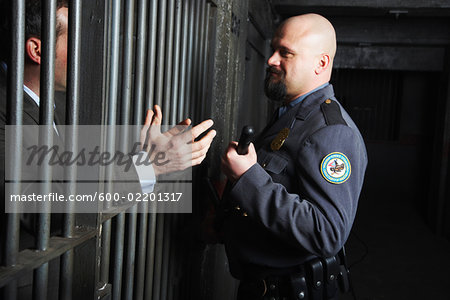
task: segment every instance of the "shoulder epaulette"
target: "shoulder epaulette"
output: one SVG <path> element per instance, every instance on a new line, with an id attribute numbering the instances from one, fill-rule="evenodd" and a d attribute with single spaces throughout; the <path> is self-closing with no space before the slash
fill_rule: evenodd
<path id="1" fill-rule="evenodd" d="M 338 125 L 336 124 L 348 125 L 342 116 L 342 115 L 340 107 L 338 103 L 329 99 L 328 99 L 321 104 L 321 109 L 322 111 L 327 125 Z"/>

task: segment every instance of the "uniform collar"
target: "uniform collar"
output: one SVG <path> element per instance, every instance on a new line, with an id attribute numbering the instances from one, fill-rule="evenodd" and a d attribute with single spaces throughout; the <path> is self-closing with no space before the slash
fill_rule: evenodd
<path id="1" fill-rule="evenodd" d="M 278 117 L 280 117 L 286 113 L 289 110 L 295 106 L 311 94 L 329 85 L 329 82 L 326 83 L 314 89 L 309 92 L 298 97 L 292 101 L 287 104 L 280 107 Z"/>
<path id="2" fill-rule="evenodd" d="M 315 110 L 320 108 L 320 104 L 324 101 L 329 98 L 333 98 L 334 94 L 332 85 L 330 83 L 324 87 L 317 90 L 306 96 L 305 98 L 279 118 L 276 110 L 273 119 L 264 129 L 260 134 L 259 138 L 261 138 L 269 136 L 274 135 L 284 128 L 291 128 L 295 124 L 295 120 L 299 119 L 303 121 Z"/>
<path id="3" fill-rule="evenodd" d="M 329 82 L 326 83 L 316 88 L 305 94 L 300 96 L 289 103 L 287 104 L 291 107 L 295 107 L 294 106 L 299 103 L 307 97 L 317 91 L 329 85 Z"/>
<path id="4" fill-rule="evenodd" d="M 322 102 L 327 99 L 334 97 L 334 90 L 332 84 L 329 84 L 324 87 L 317 90 L 308 95 L 298 105 L 296 116 L 297 119 L 305 120 L 313 110 L 315 108 Z"/>

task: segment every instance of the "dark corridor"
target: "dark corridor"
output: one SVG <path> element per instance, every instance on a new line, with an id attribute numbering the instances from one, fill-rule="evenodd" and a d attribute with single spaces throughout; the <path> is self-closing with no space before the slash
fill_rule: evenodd
<path id="1" fill-rule="evenodd" d="M 371 194 L 381 194 L 384 189 L 410 200 L 413 206 L 417 208 L 423 217 L 427 218 L 427 210 L 430 202 L 429 195 L 431 184 L 431 178 L 423 175 L 432 173 L 431 162 L 433 158 L 433 148 L 435 137 L 435 130 L 438 125 L 437 118 L 439 111 L 439 90 L 435 87 L 442 74 L 435 72 L 425 72 L 339 69 L 334 73 L 332 80 L 337 92 L 337 96 L 359 127 L 365 139 L 370 157 L 365 188 Z"/>
<path id="2" fill-rule="evenodd" d="M 409 72 L 370 70 L 357 70 L 341 69 L 334 73 L 333 83 L 342 102 L 360 128 L 365 138 L 370 160 L 368 166 L 363 194 L 361 195 L 357 217 L 347 244 L 356 298 L 361 300 L 384 299 L 450 299 L 446 287 L 450 278 L 446 271 L 450 266 L 450 243 L 444 238 L 436 236 L 427 220 L 432 200 L 430 191 L 432 178 L 428 174 L 432 173 L 433 148 L 439 111 L 439 90 L 435 88 L 442 74 L 434 72 Z M 343 299 L 354 299 L 348 295 Z"/>

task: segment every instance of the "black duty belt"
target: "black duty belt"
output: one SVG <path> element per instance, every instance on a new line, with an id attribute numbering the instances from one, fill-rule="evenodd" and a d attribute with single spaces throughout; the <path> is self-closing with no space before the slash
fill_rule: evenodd
<path id="1" fill-rule="evenodd" d="M 340 258 L 337 256 L 328 258 L 316 258 L 298 267 L 297 272 L 288 275 L 278 276 L 269 276 L 261 280 L 247 280 L 241 281 L 238 294 L 238 300 L 251 299 L 274 300 L 321 300 L 336 299 L 338 295 L 338 290 L 344 293 L 349 291 L 349 275 L 348 270 L 345 265 L 345 257 Z M 338 255 L 345 255 L 343 251 Z"/>

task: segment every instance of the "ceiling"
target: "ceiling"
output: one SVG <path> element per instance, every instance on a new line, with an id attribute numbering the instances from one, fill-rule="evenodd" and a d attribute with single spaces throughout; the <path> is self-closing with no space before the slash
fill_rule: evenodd
<path id="1" fill-rule="evenodd" d="M 337 1 L 321 0 L 271 0 L 273 10 L 283 19 L 295 15 L 311 12 L 315 12 L 324 15 L 328 17 L 333 16 L 358 16 L 390 18 L 409 17 L 419 18 L 426 17 L 450 17 L 450 0 L 410 0 L 406 1 L 398 0 L 341 0 Z"/>

